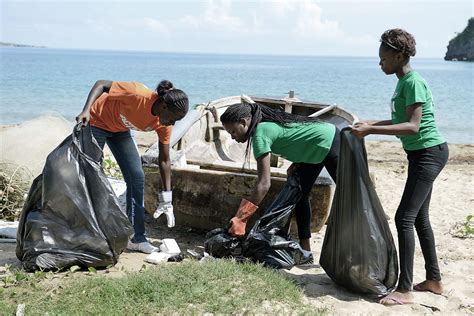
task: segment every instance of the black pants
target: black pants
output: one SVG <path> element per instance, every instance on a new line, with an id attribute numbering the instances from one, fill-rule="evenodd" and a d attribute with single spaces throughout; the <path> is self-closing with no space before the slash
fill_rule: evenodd
<path id="1" fill-rule="evenodd" d="M 413 271 L 415 242 L 413 228 L 415 226 L 425 262 L 426 280 L 441 280 L 436 253 L 434 237 L 429 218 L 429 207 L 433 184 L 434 181 L 445 165 L 448 159 L 449 153 L 447 143 L 442 144 L 425 149 L 413 151 L 406 151 L 409 163 L 408 170 L 408 177 L 402 197 L 401 201 L 396 213 L 395 220 L 398 234 L 400 267 L 400 276 L 398 285 L 398 289 L 405 290 L 411 290 L 413 282 Z"/>
<path id="2" fill-rule="evenodd" d="M 336 131 L 332 145 L 325 159 L 319 164 L 300 163 L 298 168 L 302 190 L 302 197 L 295 207 L 295 214 L 298 230 L 299 239 L 306 239 L 311 237 L 311 224 L 312 210 L 309 198 L 313 186 L 323 167 L 325 167 L 333 180 L 336 184 L 337 167 L 340 145 L 340 132 L 336 127 Z"/>

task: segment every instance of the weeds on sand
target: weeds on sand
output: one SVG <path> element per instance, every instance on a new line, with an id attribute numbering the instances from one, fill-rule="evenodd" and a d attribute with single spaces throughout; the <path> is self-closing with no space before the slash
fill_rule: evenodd
<path id="1" fill-rule="evenodd" d="M 465 220 L 455 223 L 451 228 L 449 232 L 453 237 L 462 238 L 474 238 L 474 214 L 473 216 L 472 214 L 467 216 Z"/>
<path id="2" fill-rule="evenodd" d="M 36 289 L 38 282 L 53 275 L 53 272 L 37 271 L 33 273 L 28 273 L 21 269 L 14 268 L 7 264 L 5 267 L 5 271 L 0 274 L 0 285 L 4 288 L 8 288 L 16 286 L 20 286 L 26 284 Z"/>
<path id="3" fill-rule="evenodd" d="M 33 177 L 31 173 L 27 168 L 11 163 L 0 163 L 0 219 L 11 221 L 17 220 L 21 211 L 29 189 Z"/>
<path id="4" fill-rule="evenodd" d="M 102 167 L 106 176 L 118 179 L 123 179 L 123 176 L 121 172 L 120 168 L 116 162 L 112 159 L 112 158 L 108 157 L 102 161 Z"/>
<path id="5" fill-rule="evenodd" d="M 25 284 L 30 286 L 36 288 L 39 282 L 46 279 L 50 279 L 62 277 L 66 277 L 79 271 L 83 271 L 83 269 L 76 265 L 72 266 L 67 269 L 52 271 L 48 271 L 38 270 L 31 273 L 25 271 L 21 268 L 13 267 L 7 263 L 4 267 L 4 271 L 0 272 L 0 293 L 2 292 L 1 288 L 23 287 Z M 97 270 L 93 267 L 89 267 L 87 270 L 86 275 L 92 275 L 97 273 Z M 107 267 L 106 270 L 106 271 L 111 267 Z"/>

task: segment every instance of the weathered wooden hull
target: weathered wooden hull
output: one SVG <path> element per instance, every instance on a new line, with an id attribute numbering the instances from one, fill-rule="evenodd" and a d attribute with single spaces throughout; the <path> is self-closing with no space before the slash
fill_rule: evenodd
<path id="1" fill-rule="evenodd" d="M 177 225 L 182 225 L 199 229 L 209 230 L 215 228 L 224 227 L 236 212 L 242 198 L 249 195 L 256 182 L 257 176 L 247 174 L 189 168 L 178 168 L 173 170 L 173 203 Z M 326 183 L 318 183 L 313 189 L 310 198 L 313 210 L 312 223 L 312 231 L 316 232 L 320 230 L 327 220 L 334 190 L 334 186 Z M 161 187 L 159 169 L 145 167 L 145 181 L 146 185 L 145 206 L 147 210 L 154 210 L 157 206 L 157 197 Z M 260 206 L 259 211 L 252 219 L 251 224 L 282 189 L 286 181 L 284 178 L 272 177 L 272 184 L 269 192 Z"/>

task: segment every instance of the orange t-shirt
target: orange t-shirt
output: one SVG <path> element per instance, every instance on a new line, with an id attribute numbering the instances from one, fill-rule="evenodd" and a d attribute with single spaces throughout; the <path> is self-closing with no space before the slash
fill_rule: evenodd
<path id="1" fill-rule="evenodd" d="M 113 82 L 111 87 L 108 93 L 103 93 L 92 105 L 90 111 L 90 125 L 112 132 L 119 132 L 131 129 L 143 131 L 150 131 L 154 130 L 158 135 L 159 141 L 164 144 L 169 144 L 171 136 L 172 126 L 167 126 L 160 124 L 159 116 L 154 116 L 151 112 L 152 106 L 158 97 L 156 93 L 140 83 L 132 82 Z"/>

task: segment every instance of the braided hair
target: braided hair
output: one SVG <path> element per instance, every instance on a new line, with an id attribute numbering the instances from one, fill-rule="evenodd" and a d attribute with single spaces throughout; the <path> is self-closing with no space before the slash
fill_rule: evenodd
<path id="1" fill-rule="evenodd" d="M 408 57 L 415 56 L 416 54 L 416 43 L 415 39 L 413 35 L 402 29 L 391 29 L 384 32 L 381 37 L 380 41 L 385 48 L 388 48 L 402 53 Z"/>
<path id="2" fill-rule="evenodd" d="M 179 89 L 175 89 L 173 83 L 167 80 L 163 80 L 157 85 L 156 92 L 160 98 L 164 101 L 171 111 L 176 113 L 180 113 L 187 114 L 189 107 L 189 101 L 186 93 Z"/>
<path id="3" fill-rule="evenodd" d="M 273 122 L 286 127 L 295 122 L 302 123 L 316 123 L 321 121 L 319 119 L 293 114 L 261 104 L 255 102 L 246 96 L 241 96 L 241 103 L 230 105 L 221 116 L 220 119 L 222 123 L 236 123 L 245 118 L 251 118 L 246 136 L 247 144 L 245 156 L 247 158 L 251 145 L 250 140 L 255 133 L 257 125 L 261 122 Z"/>

